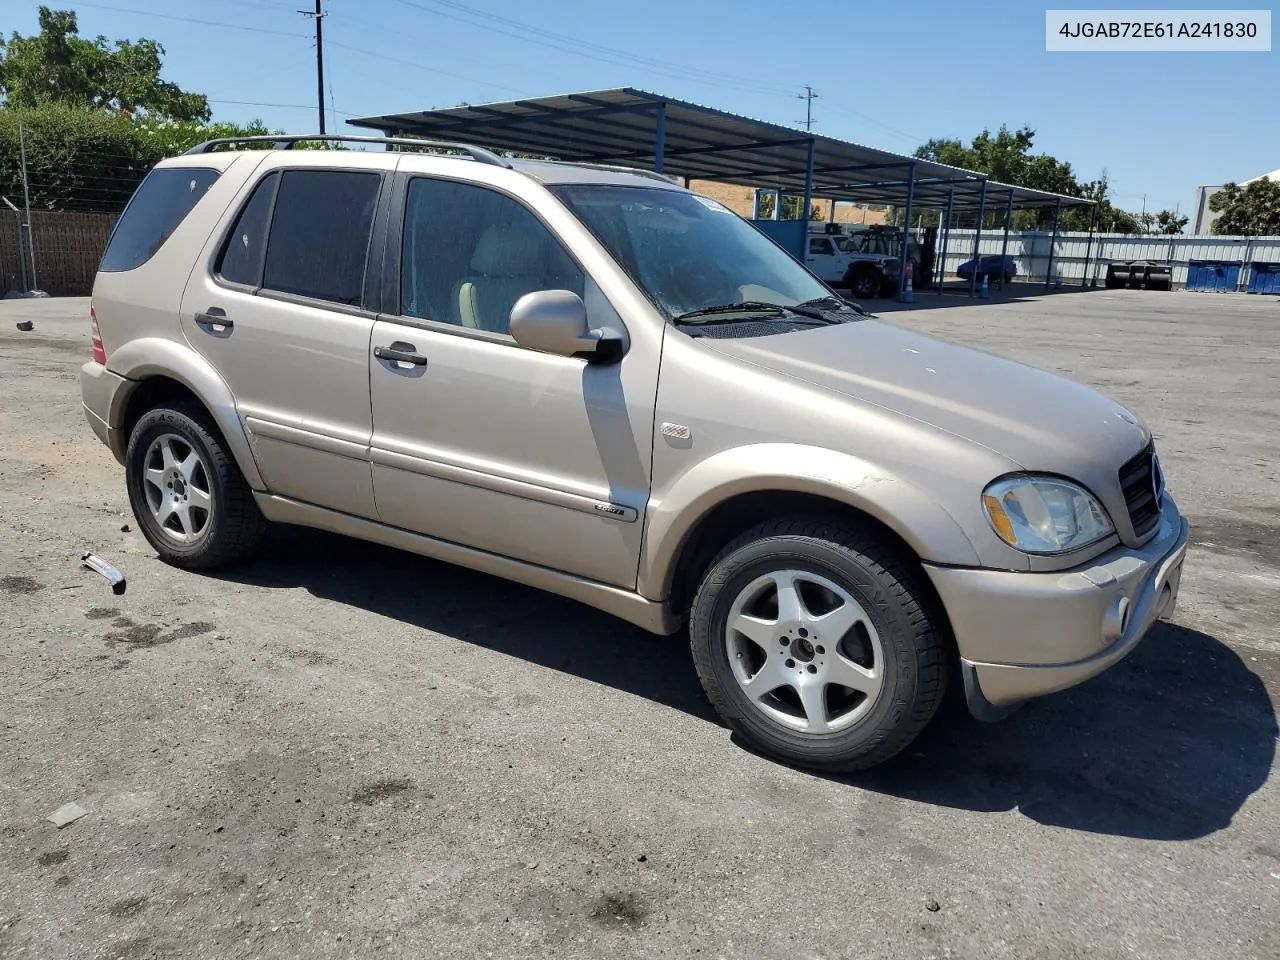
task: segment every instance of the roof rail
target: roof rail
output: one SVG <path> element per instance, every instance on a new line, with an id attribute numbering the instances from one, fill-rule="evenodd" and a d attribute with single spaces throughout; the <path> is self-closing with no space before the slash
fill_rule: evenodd
<path id="1" fill-rule="evenodd" d="M 464 152 L 474 161 L 512 169 L 511 162 L 484 148 L 469 144 L 434 140 L 399 137 L 385 137 L 333 134 L 311 135 L 257 135 L 242 137 L 231 137 L 214 139 L 200 143 L 186 151 L 186 155 L 193 155 L 210 153 L 220 146 L 231 144 L 258 143 L 272 143 L 275 149 L 289 150 L 298 142 L 313 141 L 362 143 L 433 148 L 437 150 L 452 150 Z"/>
<path id="2" fill-rule="evenodd" d="M 679 186 L 682 179 L 677 176 L 637 167 L 630 167 L 625 165 L 601 163 L 589 161 L 557 161 L 552 162 L 572 166 L 611 172 L 620 172 L 663 181 Z"/>

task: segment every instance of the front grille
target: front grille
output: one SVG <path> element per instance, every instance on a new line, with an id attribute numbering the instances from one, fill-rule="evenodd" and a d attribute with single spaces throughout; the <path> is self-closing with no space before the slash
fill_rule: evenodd
<path id="1" fill-rule="evenodd" d="M 1131 524 L 1136 535 L 1142 537 L 1150 533 L 1158 526 L 1160 518 L 1160 496 L 1163 486 L 1163 476 L 1156 462 L 1156 456 L 1153 444 L 1149 444 L 1144 450 L 1123 465 L 1119 471 L 1119 480 L 1129 514 Z"/>

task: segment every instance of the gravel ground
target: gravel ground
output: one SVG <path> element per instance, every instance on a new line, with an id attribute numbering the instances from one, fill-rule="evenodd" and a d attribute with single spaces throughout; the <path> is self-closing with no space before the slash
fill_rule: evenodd
<path id="1" fill-rule="evenodd" d="M 412 556 L 304 530 L 277 530 L 258 562 L 211 577 L 162 566 L 133 527 L 119 465 L 92 436 L 80 412 L 76 367 L 89 355 L 85 300 L 0 302 L 0 895 L 0 958 L 72 958 L 603 957 L 830 958 L 1280 958 L 1280 793 L 1276 778 L 1280 597 L 1280 306 L 1274 298 L 1098 291 L 982 302 L 918 294 L 917 310 L 886 313 L 887 319 L 1037 364 L 1101 387 L 1147 418 L 1157 432 L 1170 486 L 1194 525 L 1179 611 L 1121 665 L 1082 687 L 1032 704 L 997 726 L 948 715 L 899 761 L 871 774 L 840 780 L 790 770 L 745 751 L 709 713 L 681 637 L 657 639 L 573 603 Z M 123 597 L 78 563 L 86 549 L 101 554 L 129 576 Z M 89 813 L 61 831 L 43 818 L 70 800 Z"/>

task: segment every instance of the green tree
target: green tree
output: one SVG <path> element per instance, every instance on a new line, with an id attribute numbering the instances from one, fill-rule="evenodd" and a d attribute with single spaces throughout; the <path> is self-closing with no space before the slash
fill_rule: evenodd
<path id="1" fill-rule="evenodd" d="M 201 142 L 217 138 L 234 138 L 272 133 L 258 120 L 244 126 L 226 123 L 214 124 L 132 117 L 95 108 L 54 104 L 32 109 L 16 107 L 0 109 L 0 195 L 15 197 L 23 196 L 19 150 L 19 127 L 25 135 L 31 202 L 36 209 L 117 212 L 125 205 L 144 175 L 162 158 L 178 154 Z M 270 143 L 254 145 L 269 150 Z"/>
<path id="2" fill-rule="evenodd" d="M 1035 131 L 1028 126 L 1013 130 L 1003 125 L 994 135 L 986 128 L 967 145 L 958 139 L 931 139 L 915 151 L 916 157 L 983 173 L 999 182 L 1094 201 L 1097 209 L 1087 206 L 1066 207 L 1061 211 L 1060 228 L 1065 231 L 1087 231 L 1094 222 L 1100 230 L 1134 233 L 1140 229 L 1132 215 L 1118 209 L 1110 202 L 1108 181 L 1105 173 L 1098 180 L 1081 182 L 1069 164 L 1050 155 L 1033 153 Z M 1050 229 L 1054 218 L 1054 206 L 1016 211 L 1011 226 L 1015 229 Z M 983 220 L 984 229 L 1003 227 L 1005 212 L 996 198 Z M 924 212 L 924 224 L 933 225 L 938 222 L 937 212 Z"/>
<path id="3" fill-rule="evenodd" d="M 1213 233 L 1221 235 L 1265 236 L 1280 235 L 1280 183 L 1263 177 L 1242 187 L 1235 183 L 1227 183 L 1209 199 L 1209 208 L 1218 214 L 1212 225 Z"/>
<path id="4" fill-rule="evenodd" d="M 157 42 L 148 39 L 108 41 L 103 35 L 91 40 L 80 37 L 76 12 L 39 7 L 39 33 L 25 38 L 14 31 L 7 42 L 0 40 L 0 97 L 11 107 L 36 107 L 52 103 L 103 109 L 130 115 L 145 113 L 156 117 L 192 121 L 208 121 L 211 114 L 206 96 L 183 91 L 178 85 L 160 78 L 164 50 Z"/>
<path id="5" fill-rule="evenodd" d="M 1181 233 L 1183 229 L 1189 221 L 1189 216 L 1181 215 L 1169 210 L 1162 210 L 1155 216 L 1155 223 L 1158 233 L 1166 235 L 1173 235 Z"/>

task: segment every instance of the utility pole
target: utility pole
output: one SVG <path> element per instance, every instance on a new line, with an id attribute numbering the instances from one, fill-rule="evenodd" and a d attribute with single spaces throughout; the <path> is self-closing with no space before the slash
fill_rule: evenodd
<path id="1" fill-rule="evenodd" d="M 325 15 L 322 10 L 322 0 L 315 0 L 315 8 L 314 12 L 303 10 L 297 11 L 305 17 L 311 18 L 315 21 L 316 53 L 317 95 L 319 126 L 318 133 L 326 134 L 323 56 L 323 34 L 322 23 Z"/>
<path id="2" fill-rule="evenodd" d="M 812 101 L 820 96 L 815 93 L 810 85 L 806 84 L 805 87 L 806 93 L 797 95 L 797 98 L 806 101 L 806 117 L 803 122 L 807 131 L 811 132 L 813 123 L 812 114 Z"/>

